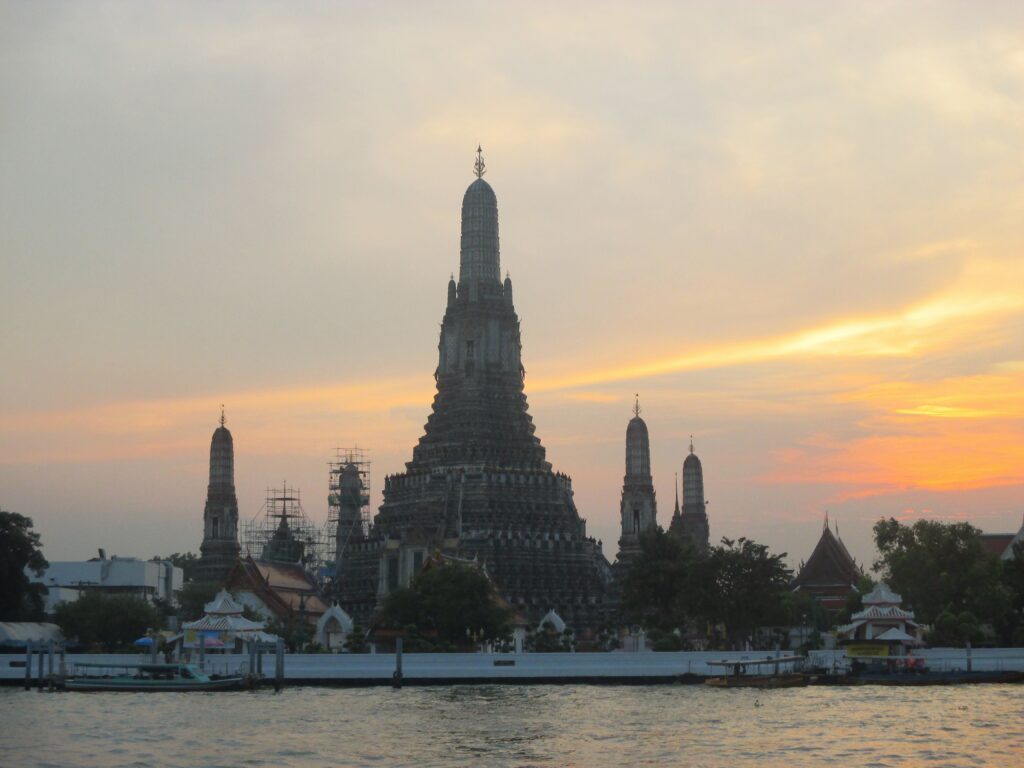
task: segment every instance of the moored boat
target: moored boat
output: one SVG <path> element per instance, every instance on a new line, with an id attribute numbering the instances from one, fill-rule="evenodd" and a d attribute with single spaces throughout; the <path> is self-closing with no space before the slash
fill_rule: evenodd
<path id="1" fill-rule="evenodd" d="M 827 684 L 906 686 L 916 686 L 1024 682 L 1024 672 L 1008 670 L 966 670 L 962 669 L 936 670 L 930 669 L 920 657 L 909 656 L 897 657 L 880 657 L 854 656 L 849 658 L 849 667 L 838 674 L 820 676 L 816 682 Z"/>
<path id="2" fill-rule="evenodd" d="M 140 692 L 237 690 L 244 687 L 246 681 L 242 676 L 216 677 L 208 675 L 196 665 L 183 663 L 119 665 L 81 663 L 74 666 L 74 673 L 64 678 L 63 687 L 71 691 L 119 691 Z"/>
<path id="3" fill-rule="evenodd" d="M 780 665 L 795 665 L 804 663 L 804 656 L 770 657 L 762 659 L 752 659 L 712 661 L 705 662 L 710 666 L 720 666 L 725 668 L 726 673 L 720 676 L 709 677 L 704 681 L 707 686 L 723 688 L 757 688 L 761 689 L 797 687 L 806 686 L 809 680 L 807 675 L 793 669 L 789 671 L 780 671 Z M 773 666 L 772 672 L 766 674 L 756 673 L 748 673 L 748 667 L 758 668 L 763 666 Z"/>

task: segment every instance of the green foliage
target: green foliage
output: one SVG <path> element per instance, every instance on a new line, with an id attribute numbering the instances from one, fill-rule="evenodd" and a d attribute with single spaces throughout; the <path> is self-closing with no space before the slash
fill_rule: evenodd
<path id="1" fill-rule="evenodd" d="M 444 561 L 439 565 L 419 571 L 408 587 L 395 590 L 385 599 L 382 611 L 382 619 L 385 626 L 411 628 L 421 641 L 441 642 L 455 646 L 468 645 L 467 632 L 477 634 L 477 642 L 503 640 L 510 634 L 512 611 L 498 603 L 491 583 L 484 573 L 470 566 L 456 562 Z"/>
<path id="2" fill-rule="evenodd" d="M 1001 621 L 997 625 L 1001 640 L 1003 644 L 1019 647 L 1024 646 L 1024 541 L 1014 544 L 1014 557 L 1007 560 L 1001 561 L 1002 569 L 1002 583 L 1009 596 L 1008 610 Z"/>
<path id="3" fill-rule="evenodd" d="M 723 538 L 722 545 L 711 549 L 709 556 L 715 599 L 709 607 L 709 618 L 712 622 L 724 624 L 728 638 L 734 646 L 742 645 L 745 640 L 754 636 L 756 629 L 765 625 L 786 623 L 785 601 L 792 574 L 782 561 L 786 554 L 771 555 L 767 547 L 744 538 L 735 541 Z"/>
<path id="4" fill-rule="evenodd" d="M 937 616 L 932 630 L 927 637 L 928 644 L 935 647 L 964 647 L 967 641 L 976 642 L 982 637 L 977 617 L 969 611 L 963 611 L 958 616 L 947 610 Z"/>
<path id="5" fill-rule="evenodd" d="M 40 535 L 32 530 L 33 524 L 31 518 L 0 509 L 0 621 L 33 621 L 43 619 L 44 597 L 47 591 L 45 585 L 32 583 L 25 572 L 26 567 L 40 577 L 48 564 L 41 551 Z"/>
<path id="6" fill-rule="evenodd" d="M 705 555 L 682 543 L 659 527 L 640 534 L 640 555 L 633 559 L 623 581 L 623 617 L 627 622 L 638 624 L 648 629 L 656 628 L 668 631 L 685 625 L 690 619 L 707 613 L 710 603 L 714 598 L 709 571 L 710 563 Z"/>
<path id="7" fill-rule="evenodd" d="M 154 556 L 153 560 L 168 560 L 176 567 L 182 568 L 183 574 L 183 579 L 185 583 L 191 582 L 194 577 L 196 567 L 200 558 L 192 552 L 180 553 L 176 552 L 166 557 Z"/>
<path id="8" fill-rule="evenodd" d="M 978 617 L 982 623 L 999 623 L 1009 608 L 1011 597 L 1002 579 L 1002 566 L 999 559 L 984 549 L 978 529 L 967 523 L 946 523 L 921 519 L 908 527 L 891 518 L 879 520 L 874 527 L 874 535 L 879 557 L 874 564 L 874 569 L 882 573 L 892 588 L 903 596 L 905 605 L 913 608 L 918 621 L 935 625 L 939 616 L 946 612 L 959 615 L 966 610 Z"/>
<path id="9" fill-rule="evenodd" d="M 283 618 L 275 617 L 267 623 L 265 631 L 282 638 L 288 650 L 293 653 L 301 651 L 312 642 L 314 635 L 314 629 L 304 617 L 293 611 Z"/>
<path id="10" fill-rule="evenodd" d="M 367 651 L 366 630 L 357 622 L 355 622 L 344 643 L 344 648 L 351 653 L 362 653 Z"/>
<path id="11" fill-rule="evenodd" d="M 144 600 L 133 595 L 109 595 L 95 591 L 86 591 L 74 602 L 61 603 L 56 609 L 55 620 L 66 638 L 77 640 L 80 645 L 86 648 L 99 647 L 106 651 L 131 648 L 134 641 L 151 630 L 163 628 L 163 618 L 157 609 Z"/>
<path id="12" fill-rule="evenodd" d="M 797 623 L 803 611 L 818 622 L 817 607 L 799 604 L 789 593 L 790 573 L 783 561 L 784 555 L 772 555 L 765 546 L 743 538 L 736 541 L 723 539 L 722 544 L 705 552 L 694 550 L 658 528 L 643 534 L 640 539 L 641 552 L 632 562 L 623 582 L 623 615 L 626 620 L 644 626 L 656 648 L 683 647 L 681 631 L 690 625 L 723 625 L 728 643 L 738 645 L 756 637 L 756 630 L 764 625 Z"/>
<path id="13" fill-rule="evenodd" d="M 539 629 L 528 631 L 525 640 L 525 647 L 528 652 L 569 652 L 575 649 L 575 639 L 573 631 L 567 627 L 562 632 L 558 632 L 550 621 L 545 621 Z"/>
<path id="14" fill-rule="evenodd" d="M 182 622 L 193 621 L 203 617 L 205 605 L 213 600 L 220 588 L 220 584 L 216 582 L 190 582 L 185 584 L 178 597 L 179 606 L 178 615 Z"/>

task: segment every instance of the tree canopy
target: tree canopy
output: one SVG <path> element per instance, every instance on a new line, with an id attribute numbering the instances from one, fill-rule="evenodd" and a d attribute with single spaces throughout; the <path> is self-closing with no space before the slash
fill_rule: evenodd
<path id="1" fill-rule="evenodd" d="M 148 630 L 161 628 L 163 620 L 159 610 L 134 594 L 109 595 L 96 591 L 85 591 L 76 601 L 62 603 L 57 606 L 55 620 L 66 638 L 77 640 L 80 645 L 87 648 L 98 646 L 107 651 L 130 647 L 135 640 L 144 635 Z"/>
<path id="2" fill-rule="evenodd" d="M 0 509 L 0 621 L 29 621 L 42 619 L 44 605 L 43 598 L 47 591 L 44 585 L 32 583 L 25 570 L 29 569 L 40 577 L 48 565 L 41 551 L 41 542 L 39 533 L 32 530 L 32 519 L 19 514 Z"/>
<path id="3" fill-rule="evenodd" d="M 879 520 L 874 527 L 874 537 L 879 556 L 873 566 L 915 612 L 917 621 L 933 625 L 942 614 L 947 629 L 954 626 L 949 617 L 959 617 L 966 612 L 965 621 L 956 620 L 956 625 L 967 625 L 972 620 L 983 623 L 998 623 L 1010 606 L 1010 595 L 1002 579 L 1002 565 L 997 557 L 986 551 L 982 543 L 980 530 L 965 522 L 950 523 L 928 520 L 919 520 L 908 526 L 891 518 Z"/>
<path id="4" fill-rule="evenodd" d="M 456 646 L 467 644 L 467 631 L 480 640 L 498 640 L 506 638 L 511 632 L 512 611 L 498 601 L 491 582 L 483 572 L 467 564 L 449 561 L 442 561 L 435 566 L 422 570 L 413 578 L 408 587 L 398 589 L 389 594 L 383 604 L 381 618 L 386 625 L 414 630 L 421 638 L 434 638 L 441 643 Z"/>
<path id="5" fill-rule="evenodd" d="M 664 633 L 683 629 L 689 625 L 722 626 L 731 645 L 737 646 L 755 638 L 756 631 L 765 625 L 789 623 L 795 611 L 788 590 L 791 575 L 783 561 L 785 554 L 771 554 L 766 546 L 744 538 L 736 540 L 723 539 L 720 545 L 704 551 L 695 549 L 678 541 L 659 528 L 644 533 L 640 540 L 641 552 L 631 561 L 623 583 L 623 615 L 626 620 L 640 624 L 662 639 L 665 648 L 673 645 Z"/>

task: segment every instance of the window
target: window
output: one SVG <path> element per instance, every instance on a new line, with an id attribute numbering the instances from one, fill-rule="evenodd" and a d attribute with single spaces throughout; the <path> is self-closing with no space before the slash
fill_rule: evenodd
<path id="1" fill-rule="evenodd" d="M 219 538 L 219 517 L 215 515 L 212 518 L 211 531 L 212 529 L 212 538 Z"/>

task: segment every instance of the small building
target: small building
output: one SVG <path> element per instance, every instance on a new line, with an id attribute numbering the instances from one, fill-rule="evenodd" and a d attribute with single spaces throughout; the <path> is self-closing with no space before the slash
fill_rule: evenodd
<path id="1" fill-rule="evenodd" d="M 185 648 L 199 648 L 201 644 L 211 649 L 216 648 L 242 653 L 246 641 L 276 642 L 277 636 L 264 632 L 264 623 L 250 620 L 243 616 L 243 606 L 233 600 L 229 593 L 222 589 L 211 602 L 205 604 L 203 618 L 183 624 L 181 637 Z"/>
<path id="2" fill-rule="evenodd" d="M 859 655 L 891 655 L 891 651 L 922 644 L 920 625 L 914 621 L 914 613 L 901 607 L 902 597 L 891 590 L 885 582 L 880 582 L 863 600 L 864 608 L 852 616 L 850 624 L 839 627 L 837 631 L 840 638 L 847 646 L 848 656 L 855 649 Z"/>
<path id="3" fill-rule="evenodd" d="M 330 608 L 312 577 L 300 564 L 257 560 L 248 555 L 244 560 L 239 560 L 227 576 L 224 587 L 232 593 L 239 604 L 249 607 L 268 619 L 277 619 L 283 621 L 296 617 L 315 628 L 322 615 Z"/>
<path id="4" fill-rule="evenodd" d="M 802 564 L 792 586 L 794 592 L 807 594 L 824 607 L 831 610 L 840 610 L 844 608 L 851 592 L 855 591 L 862 572 L 838 535 L 838 530 L 833 533 L 826 515 L 821 536 L 808 560 Z"/>
<path id="5" fill-rule="evenodd" d="M 334 601 L 331 606 L 321 615 L 317 622 L 316 631 L 316 640 L 323 649 L 330 651 L 344 651 L 345 644 L 354 627 L 353 619 Z"/>
<path id="6" fill-rule="evenodd" d="M 53 594 L 47 598 L 46 609 L 50 614 L 59 602 L 75 601 L 83 591 L 97 591 L 109 594 L 127 594 L 136 596 L 150 602 L 163 601 L 171 605 L 177 605 L 177 597 L 183 586 L 183 570 L 167 560 L 141 560 L 131 557 L 107 556 L 104 550 L 100 548 L 98 557 L 85 561 L 63 561 L 51 562 L 40 577 L 28 571 L 31 580 L 46 586 Z"/>

